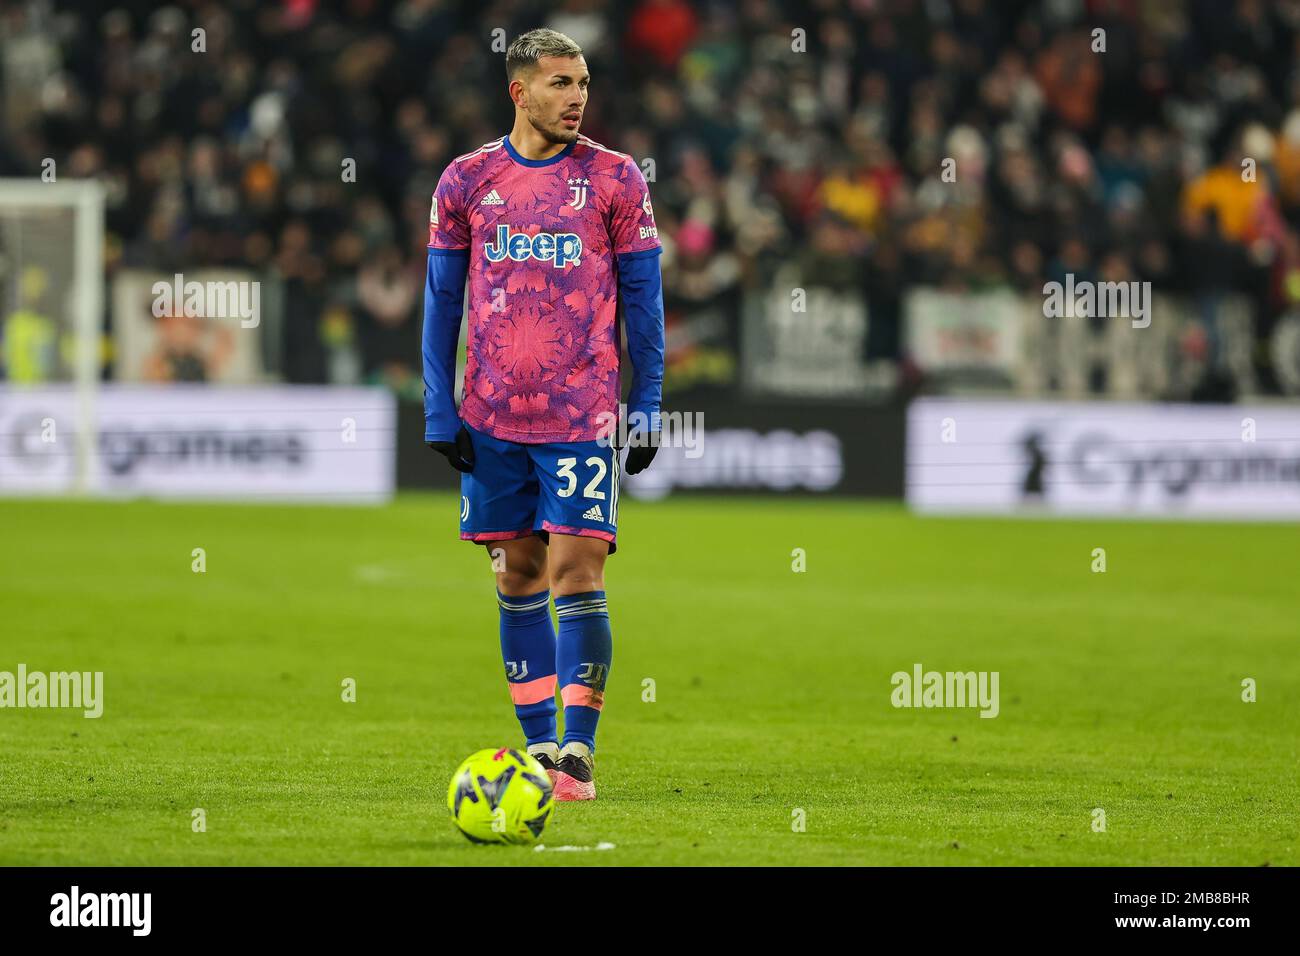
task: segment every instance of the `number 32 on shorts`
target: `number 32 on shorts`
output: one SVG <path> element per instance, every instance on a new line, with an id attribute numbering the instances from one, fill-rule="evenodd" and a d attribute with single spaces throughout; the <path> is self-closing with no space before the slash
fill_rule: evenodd
<path id="1" fill-rule="evenodd" d="M 605 500 L 606 494 L 598 487 L 607 474 L 607 466 L 604 460 L 593 455 L 586 460 L 585 465 L 596 470 L 584 489 L 583 496 L 587 498 Z M 556 492 L 559 497 L 571 497 L 575 492 L 579 479 L 575 471 L 578 461 L 576 457 L 557 458 L 557 477 L 567 480 L 567 485 Z"/>
<path id="2" fill-rule="evenodd" d="M 615 511 L 618 495 L 618 459 L 616 450 L 608 463 L 605 458 L 593 455 L 585 459 L 580 467 L 578 457 L 566 457 L 557 459 L 557 469 L 556 476 L 564 481 L 565 485 L 556 491 L 557 497 L 566 498 L 573 496 L 581 483 L 583 498 L 595 500 L 607 500 L 606 492 L 600 487 L 609 475 L 611 521 L 615 520 L 612 516 Z M 582 485 L 582 478 L 589 479 Z M 612 461 L 612 476 L 610 473 Z"/>

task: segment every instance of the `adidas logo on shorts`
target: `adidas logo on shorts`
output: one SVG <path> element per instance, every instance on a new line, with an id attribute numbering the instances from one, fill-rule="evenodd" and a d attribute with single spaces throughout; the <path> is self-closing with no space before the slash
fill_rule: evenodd
<path id="1" fill-rule="evenodd" d="M 584 513 L 582 517 L 586 520 L 601 521 L 602 523 L 605 519 L 599 505 L 594 505 Z"/>

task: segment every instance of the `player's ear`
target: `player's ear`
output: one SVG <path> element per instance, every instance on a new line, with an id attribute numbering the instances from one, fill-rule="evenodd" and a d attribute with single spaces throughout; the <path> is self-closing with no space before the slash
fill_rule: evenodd
<path id="1" fill-rule="evenodd" d="M 528 97 L 528 86 L 533 72 L 525 68 L 520 68 L 510 77 L 508 87 L 509 95 L 517 107 L 526 108 Z"/>

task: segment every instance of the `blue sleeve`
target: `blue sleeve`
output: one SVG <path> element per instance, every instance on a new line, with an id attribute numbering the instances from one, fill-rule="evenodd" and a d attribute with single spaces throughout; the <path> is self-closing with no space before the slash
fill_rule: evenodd
<path id="1" fill-rule="evenodd" d="M 665 355 L 663 294 L 659 258 L 662 248 L 617 255 L 619 295 L 623 304 L 627 345 L 633 368 L 633 377 L 628 402 L 629 417 L 639 411 L 650 424 L 650 431 L 659 431 Z"/>
<path id="2" fill-rule="evenodd" d="M 468 250 L 430 250 L 428 256 L 422 339 L 422 354 L 425 412 L 425 441 L 454 441 L 461 424 L 455 404 L 455 368 L 469 258 Z"/>

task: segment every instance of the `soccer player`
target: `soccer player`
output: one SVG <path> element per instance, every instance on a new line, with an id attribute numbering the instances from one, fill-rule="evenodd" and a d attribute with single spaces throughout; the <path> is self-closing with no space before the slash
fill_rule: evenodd
<path id="1" fill-rule="evenodd" d="M 658 449 L 664 345 L 659 243 L 646 181 L 633 159 L 579 134 L 590 79 L 581 48 L 564 34 L 541 28 L 518 37 L 507 50 L 506 68 L 515 117 L 512 132 L 450 162 L 439 180 L 430 215 L 423 351 L 427 443 L 461 472 L 460 537 L 486 546 L 494 559 L 502 650 L 508 686 L 530 752 L 548 769 L 558 800 L 593 800 L 595 735 L 613 657 L 604 581 L 604 561 L 616 548 L 620 461 L 614 438 L 618 430 L 621 340 L 625 333 L 634 370 L 627 409 L 627 474 L 647 468 Z M 455 358 L 467 275 L 469 280 L 467 354 L 461 408 L 455 406 Z M 564 706 L 564 740 L 557 736 L 555 692 L 558 683 Z M 549 614 L 554 599 L 558 636 Z M 616 318 L 619 302 L 623 309 L 622 333 Z"/>

